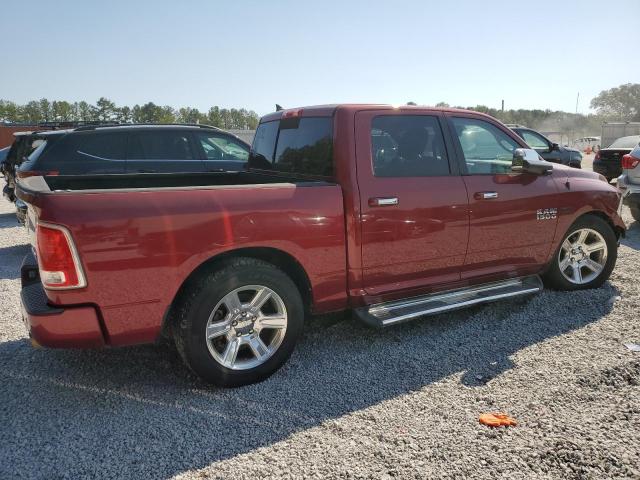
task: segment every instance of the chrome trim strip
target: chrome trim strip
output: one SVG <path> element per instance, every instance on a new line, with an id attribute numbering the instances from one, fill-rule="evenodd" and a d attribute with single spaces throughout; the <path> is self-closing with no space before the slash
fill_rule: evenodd
<path id="1" fill-rule="evenodd" d="M 380 304 L 372 305 L 369 309 L 369 313 L 375 316 L 375 312 L 380 310 L 389 311 L 406 308 L 424 303 L 447 299 L 458 296 L 466 296 L 481 292 L 488 292 L 496 289 L 521 285 L 523 284 L 523 280 L 519 278 L 502 282 L 488 284 L 488 285 L 474 287 L 467 289 L 460 289 L 453 291 L 443 293 L 403 300 L 387 304 Z"/>
<path id="2" fill-rule="evenodd" d="M 427 314 L 438 313 L 484 302 L 517 296 L 537 292 L 543 290 L 539 287 L 536 287 L 509 293 L 477 298 L 463 302 L 450 304 L 445 306 L 433 308 L 407 314 L 381 321 L 383 326 L 391 325 L 399 322 Z"/>

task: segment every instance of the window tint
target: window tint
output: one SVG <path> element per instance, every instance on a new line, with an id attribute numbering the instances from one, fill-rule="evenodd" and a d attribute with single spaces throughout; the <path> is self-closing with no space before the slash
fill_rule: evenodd
<path id="1" fill-rule="evenodd" d="M 541 136 L 536 133 L 530 131 L 524 130 L 520 130 L 521 136 L 530 147 L 534 149 L 541 150 L 548 150 L 549 146 L 547 142 Z"/>
<path id="2" fill-rule="evenodd" d="M 243 144 L 230 137 L 212 133 L 199 133 L 197 136 L 198 141 L 201 145 L 208 160 L 236 160 L 247 161 L 249 154 L 248 148 Z"/>
<path id="3" fill-rule="evenodd" d="M 249 163 L 251 168 L 267 169 L 291 173 L 320 176 L 333 176 L 332 139 L 333 123 L 330 117 L 308 117 L 306 118 L 289 118 L 278 121 L 264 123 L 259 126 L 255 136 Z"/>
<path id="4" fill-rule="evenodd" d="M 469 118 L 453 117 L 452 121 L 463 152 L 467 168 L 469 174 L 483 174 L 510 173 L 514 150 L 520 147 L 512 138 L 498 128 L 488 122 Z"/>
<path id="5" fill-rule="evenodd" d="M 82 156 L 87 156 L 101 159 L 114 160 L 120 160 L 124 159 L 126 134 L 119 132 L 104 132 L 96 131 L 96 132 L 72 134 L 69 138 L 73 149 L 77 155 Z"/>
<path id="6" fill-rule="evenodd" d="M 380 177 L 442 176 L 451 174 L 442 133 L 437 117 L 431 116 L 401 115 L 388 115 L 374 118 L 372 122 L 371 132 L 372 152 L 374 175 Z"/>
<path id="7" fill-rule="evenodd" d="M 156 131 L 142 131 L 138 132 L 134 131 L 129 133 L 129 143 L 127 156 L 129 159 L 152 160 L 189 160 L 194 159 L 190 144 L 189 136 L 188 132 L 175 131 L 159 129 Z"/>

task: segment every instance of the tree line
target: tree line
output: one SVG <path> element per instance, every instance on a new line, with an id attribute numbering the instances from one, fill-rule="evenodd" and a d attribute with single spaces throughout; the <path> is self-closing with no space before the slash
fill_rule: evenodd
<path id="1" fill-rule="evenodd" d="M 601 92 L 590 101 L 590 106 L 597 113 L 588 115 L 549 110 L 533 109 L 503 110 L 482 105 L 478 105 L 470 107 L 455 107 L 477 111 L 488 114 L 507 124 L 519 124 L 545 132 L 553 132 L 578 137 L 590 135 L 600 135 L 602 122 L 625 121 L 640 121 L 640 84 L 627 83 Z M 440 102 L 435 106 L 442 107 L 450 107 L 446 102 Z"/>
<path id="2" fill-rule="evenodd" d="M 15 123 L 72 122 L 76 121 L 95 122 L 144 123 L 198 123 L 210 125 L 225 129 L 256 129 L 260 117 L 256 112 L 243 108 L 239 109 L 233 108 L 229 109 L 216 106 L 211 107 L 207 112 L 202 112 L 195 108 L 187 107 L 176 109 L 170 106 L 161 106 L 150 102 L 140 105 L 118 107 L 114 102 L 102 96 L 94 105 L 84 101 L 77 102 L 57 101 L 50 101 L 46 99 L 34 100 L 22 105 L 11 101 L 0 100 L 0 121 Z"/>

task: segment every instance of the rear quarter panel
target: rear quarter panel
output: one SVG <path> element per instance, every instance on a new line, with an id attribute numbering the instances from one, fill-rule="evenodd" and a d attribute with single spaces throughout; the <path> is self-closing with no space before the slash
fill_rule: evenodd
<path id="1" fill-rule="evenodd" d="M 46 292 L 52 303 L 62 305 L 91 303 L 99 306 L 111 345 L 152 342 L 159 333 L 164 315 L 185 279 L 200 265 L 218 254 L 245 247 L 268 247 L 278 249 L 294 257 L 306 271 L 312 286 L 313 300 L 316 312 L 343 309 L 346 301 L 346 260 L 344 214 L 341 190 L 338 185 L 300 186 L 289 184 L 274 184 L 200 189 L 81 193 L 59 193 L 41 196 L 35 204 L 41 220 L 64 225 L 72 232 L 89 283 L 85 289 Z"/>

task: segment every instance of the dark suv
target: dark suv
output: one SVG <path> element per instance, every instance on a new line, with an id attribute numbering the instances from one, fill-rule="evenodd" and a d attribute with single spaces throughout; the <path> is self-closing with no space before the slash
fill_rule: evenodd
<path id="1" fill-rule="evenodd" d="M 565 147 L 553 142 L 540 133 L 532 129 L 519 125 L 506 125 L 510 128 L 524 140 L 529 146 L 537 151 L 539 155 L 549 162 L 557 163 L 567 165 L 576 168 L 581 168 L 582 155 L 580 151 L 571 148 Z"/>
<path id="2" fill-rule="evenodd" d="M 71 130 L 56 131 L 40 134 L 45 141 L 36 149 L 20 167 L 17 174 L 19 178 L 36 174 L 62 175 L 201 172 L 216 171 L 239 171 L 244 169 L 248 158 L 250 146 L 235 136 L 214 127 L 198 125 L 150 125 L 146 124 L 94 127 L 82 127 Z"/>

